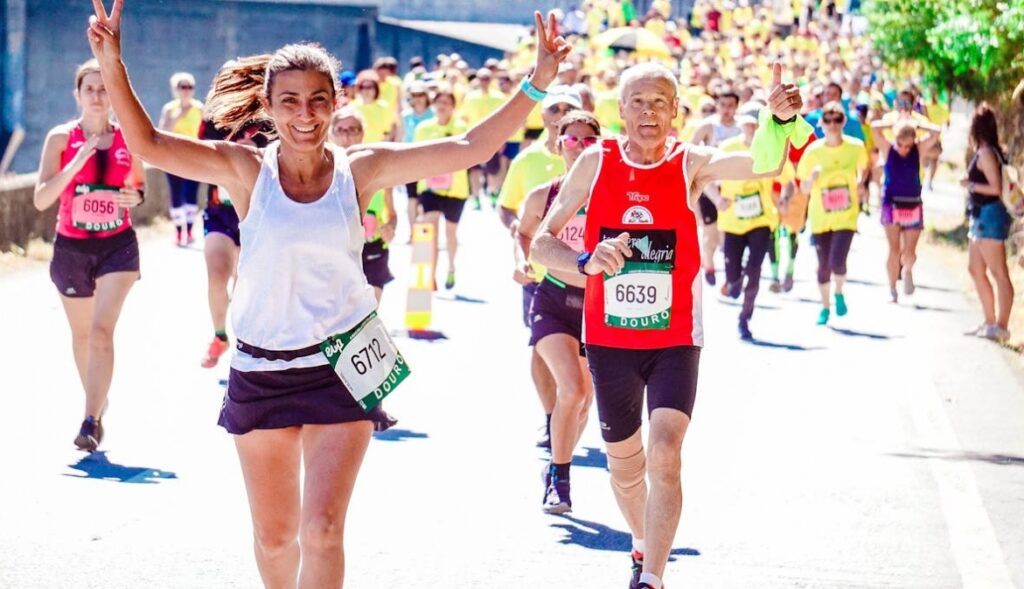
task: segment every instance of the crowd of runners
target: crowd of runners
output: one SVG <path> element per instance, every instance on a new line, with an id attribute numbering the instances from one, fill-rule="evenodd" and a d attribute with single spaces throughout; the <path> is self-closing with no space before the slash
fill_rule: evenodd
<path id="1" fill-rule="evenodd" d="M 547 422 L 538 445 L 551 449 L 540 507 L 552 515 L 572 511 L 570 461 L 595 403 L 615 497 L 633 537 L 630 588 L 659 589 L 681 510 L 680 455 L 697 391 L 705 282 L 724 299 L 742 299 L 736 330 L 749 340 L 766 257 L 773 294 L 792 291 L 795 265 L 817 265 L 818 316 L 792 318 L 821 325 L 857 310 L 843 292 L 850 264 L 876 266 L 887 275 L 890 301 L 913 295 L 916 249 L 950 111 L 940 89 L 919 87 L 886 71 L 842 3 L 724 2 L 699 0 L 688 19 L 673 19 L 668 2 L 655 1 L 647 15 L 637 15 L 630 1 L 592 1 L 563 15 L 536 16 L 535 31 L 514 51 L 473 67 L 456 54 L 413 59 L 402 77 L 396 59 L 382 58 L 366 71 L 348 71 L 317 45 L 298 44 L 224 63 L 201 103 L 192 74 L 171 76 L 172 99 L 153 123 L 136 98 L 120 55 L 122 0 L 109 12 L 97 0 L 87 36 L 95 58 L 80 66 L 73 82 L 81 116 L 48 133 L 35 196 L 37 208 L 60 207 L 51 274 L 71 325 L 73 356 L 86 396 L 84 419 L 74 443 L 83 451 L 97 450 L 114 365 L 113 330 L 141 266 L 130 211 L 146 198 L 142 161 L 167 171 L 176 244 L 192 244 L 199 183 L 210 186 L 202 216 L 212 338 L 199 363 L 209 369 L 235 347 L 220 425 L 235 436 L 253 517 L 257 565 L 267 587 L 339 586 L 344 572 L 341 525 L 370 434 L 395 423 L 379 403 L 409 372 L 375 310 L 392 278 L 388 246 L 411 238 L 413 223 L 433 224 L 443 288 L 456 287 L 459 225 L 466 205 L 490 210 L 507 229 L 509 285 L 522 290 L 522 321 L 530 331 L 531 375 Z M 970 220 L 970 268 L 982 305 L 983 321 L 973 334 L 1005 342 L 1013 296 L 1004 250 L 1013 217 L 1005 204 L 1005 159 L 992 110 L 981 104 L 970 121 L 971 160 L 963 181 Z M 859 225 L 880 221 L 890 247 L 886 259 L 849 259 Z M 632 23 L 664 44 L 627 50 L 601 40 L 601 30 Z M 230 304 L 236 343 L 230 346 L 226 319 Z M 646 399 L 650 434 L 640 436 Z M 796 256 L 808 242 L 817 258 Z M 305 490 L 300 489 L 300 462 L 306 467 Z"/>

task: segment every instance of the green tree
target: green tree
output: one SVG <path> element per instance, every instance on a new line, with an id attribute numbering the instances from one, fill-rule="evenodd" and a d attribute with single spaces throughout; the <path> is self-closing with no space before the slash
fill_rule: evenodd
<path id="1" fill-rule="evenodd" d="M 1022 104 L 1012 104 L 1010 95 L 1024 76 L 1024 0 L 865 0 L 864 13 L 868 18 L 873 46 L 887 64 L 896 67 L 910 63 L 916 64 L 928 85 L 946 89 L 972 101 L 987 100 L 1001 112 L 1001 127 L 1013 153 L 1021 154 L 1024 143 L 1024 135 L 1020 127 Z"/>

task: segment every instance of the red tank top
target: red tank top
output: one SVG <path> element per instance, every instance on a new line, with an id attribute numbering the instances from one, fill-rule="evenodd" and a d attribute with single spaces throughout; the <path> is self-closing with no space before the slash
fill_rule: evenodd
<path id="1" fill-rule="evenodd" d="M 629 349 L 657 349 L 682 345 L 703 346 L 701 311 L 700 255 L 696 216 L 690 207 L 684 169 L 687 151 L 682 143 L 670 142 L 664 159 L 657 164 L 641 165 L 627 161 L 619 139 L 603 140 L 601 163 L 591 194 L 586 214 L 585 248 L 592 253 L 599 242 L 628 231 L 633 255 L 619 274 L 609 277 L 603 274 L 588 277 L 585 298 L 584 339 L 587 344 Z"/>
<path id="2" fill-rule="evenodd" d="M 60 197 L 56 230 L 59 235 L 76 239 L 107 238 L 128 230 L 132 226 L 128 209 L 118 210 L 112 202 L 112 192 L 124 187 L 132 168 L 132 159 L 119 127 L 113 126 L 113 143 L 107 150 L 98 150 L 76 175 Z M 66 147 L 61 156 L 62 167 L 72 160 L 86 142 L 81 126 L 77 125 L 70 131 Z"/>

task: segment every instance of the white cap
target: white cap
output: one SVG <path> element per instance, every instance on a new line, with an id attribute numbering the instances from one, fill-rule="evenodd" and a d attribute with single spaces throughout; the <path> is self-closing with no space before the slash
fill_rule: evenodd
<path id="1" fill-rule="evenodd" d="M 564 103 L 578 109 L 582 109 L 582 101 L 579 93 L 574 90 L 569 86 L 565 85 L 557 85 L 550 87 L 547 91 L 547 95 L 543 100 L 541 105 L 543 109 L 547 109 L 557 104 Z"/>

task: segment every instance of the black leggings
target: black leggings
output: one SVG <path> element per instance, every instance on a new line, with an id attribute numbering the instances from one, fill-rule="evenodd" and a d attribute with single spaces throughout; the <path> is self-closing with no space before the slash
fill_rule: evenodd
<path id="1" fill-rule="evenodd" d="M 826 284 L 830 282 L 832 275 L 846 276 L 847 270 L 847 259 L 855 232 L 851 230 L 836 230 L 813 235 L 818 259 L 817 279 L 819 284 Z"/>
<path id="2" fill-rule="evenodd" d="M 727 284 L 732 285 L 742 280 L 742 275 L 746 275 L 747 280 L 743 291 L 744 295 L 740 319 L 749 320 L 753 314 L 756 297 L 758 293 L 762 266 L 765 256 L 769 250 L 772 242 L 772 231 L 766 227 L 761 227 L 750 231 L 745 234 L 724 233 L 723 245 L 726 277 Z M 743 265 L 743 255 L 745 249 L 749 249 L 749 253 L 746 266 Z"/>

